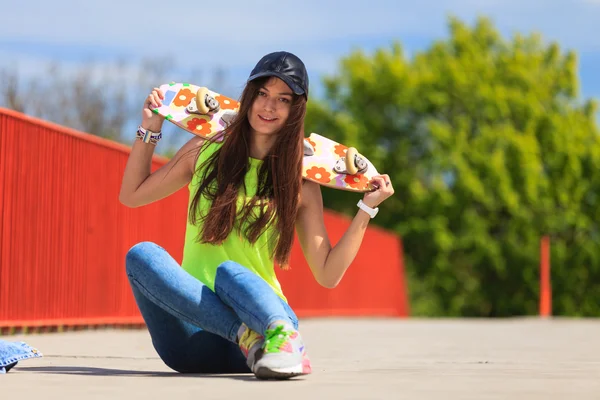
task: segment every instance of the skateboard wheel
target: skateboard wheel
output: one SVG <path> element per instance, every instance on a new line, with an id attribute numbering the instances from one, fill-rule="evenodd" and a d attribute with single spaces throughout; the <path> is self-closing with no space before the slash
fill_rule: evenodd
<path id="1" fill-rule="evenodd" d="M 348 174 L 353 175 L 357 173 L 359 169 L 358 168 L 355 162 L 355 159 L 358 154 L 357 150 L 353 147 L 349 147 L 347 150 L 345 158 L 346 170 Z"/>
<path id="2" fill-rule="evenodd" d="M 198 110 L 201 114 L 208 114 L 218 112 L 220 108 L 218 101 L 210 94 L 209 90 L 205 87 L 200 87 L 196 94 L 196 103 Z"/>

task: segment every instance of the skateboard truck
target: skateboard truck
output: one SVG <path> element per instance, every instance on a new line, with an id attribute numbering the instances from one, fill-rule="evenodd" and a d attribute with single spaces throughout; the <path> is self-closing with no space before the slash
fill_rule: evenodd
<path id="1" fill-rule="evenodd" d="M 358 152 L 355 147 L 348 147 L 345 157 L 342 157 L 337 160 L 334 166 L 334 171 L 338 173 L 343 173 L 351 175 L 362 174 L 366 172 L 368 168 L 368 164 L 366 158 L 360 154 Z"/>
<path id="2" fill-rule="evenodd" d="M 204 115 L 217 113 L 220 109 L 220 104 L 210 93 L 207 87 L 200 87 L 197 92 L 195 98 L 192 98 L 191 102 L 186 108 L 189 113 L 198 114 L 202 114 Z"/>
<path id="3" fill-rule="evenodd" d="M 303 142 L 304 146 L 303 147 L 303 152 L 304 156 L 310 156 L 314 155 L 314 148 L 310 143 L 308 140 L 304 139 Z"/>
<path id="4" fill-rule="evenodd" d="M 237 112 L 231 111 L 225 111 L 221 117 L 221 120 L 225 128 L 227 128 L 233 121 L 233 120 L 237 114 Z"/>

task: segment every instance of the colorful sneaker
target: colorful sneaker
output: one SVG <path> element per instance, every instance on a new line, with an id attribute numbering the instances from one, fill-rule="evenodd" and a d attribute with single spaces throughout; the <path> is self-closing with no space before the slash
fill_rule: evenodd
<path id="1" fill-rule="evenodd" d="M 303 375 L 312 373 L 312 368 L 310 360 L 306 352 L 306 348 L 304 348 L 302 356 L 303 356 L 302 361 L 303 369 L 302 373 Z"/>
<path id="2" fill-rule="evenodd" d="M 273 329 L 268 329 L 265 334 L 264 342 L 261 351 L 257 352 L 253 370 L 257 378 L 262 379 L 285 379 L 311 372 L 310 362 L 305 354 L 305 347 L 298 331 L 288 326 L 280 325 Z"/>
<path id="3" fill-rule="evenodd" d="M 254 371 L 255 356 L 258 350 L 262 347 L 264 337 L 255 331 L 249 329 L 246 325 L 244 333 L 241 336 L 238 343 L 241 351 L 245 356 L 247 360 L 247 364 L 251 371 Z"/>

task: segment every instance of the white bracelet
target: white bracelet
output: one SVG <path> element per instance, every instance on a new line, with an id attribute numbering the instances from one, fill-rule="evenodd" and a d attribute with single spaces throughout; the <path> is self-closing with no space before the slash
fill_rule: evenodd
<path id="1" fill-rule="evenodd" d="M 145 143 L 150 143 L 155 145 L 160 141 L 162 137 L 162 133 L 160 132 L 155 132 L 145 129 L 140 125 L 138 128 L 136 137 Z"/>
<path id="2" fill-rule="evenodd" d="M 365 211 L 369 215 L 371 219 L 375 217 L 379 211 L 379 209 L 377 208 L 372 208 L 368 206 L 361 200 L 358 201 L 357 205 L 361 210 Z"/>

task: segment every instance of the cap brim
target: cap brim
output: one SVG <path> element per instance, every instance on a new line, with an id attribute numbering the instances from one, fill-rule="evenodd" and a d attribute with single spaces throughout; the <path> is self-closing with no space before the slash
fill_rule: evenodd
<path id="1" fill-rule="evenodd" d="M 248 82 L 252 81 L 259 78 L 266 77 L 274 76 L 279 78 L 285 82 L 292 90 L 296 95 L 304 95 L 305 91 L 289 77 L 283 74 L 277 72 L 269 71 L 265 71 L 252 75 L 248 78 Z"/>

